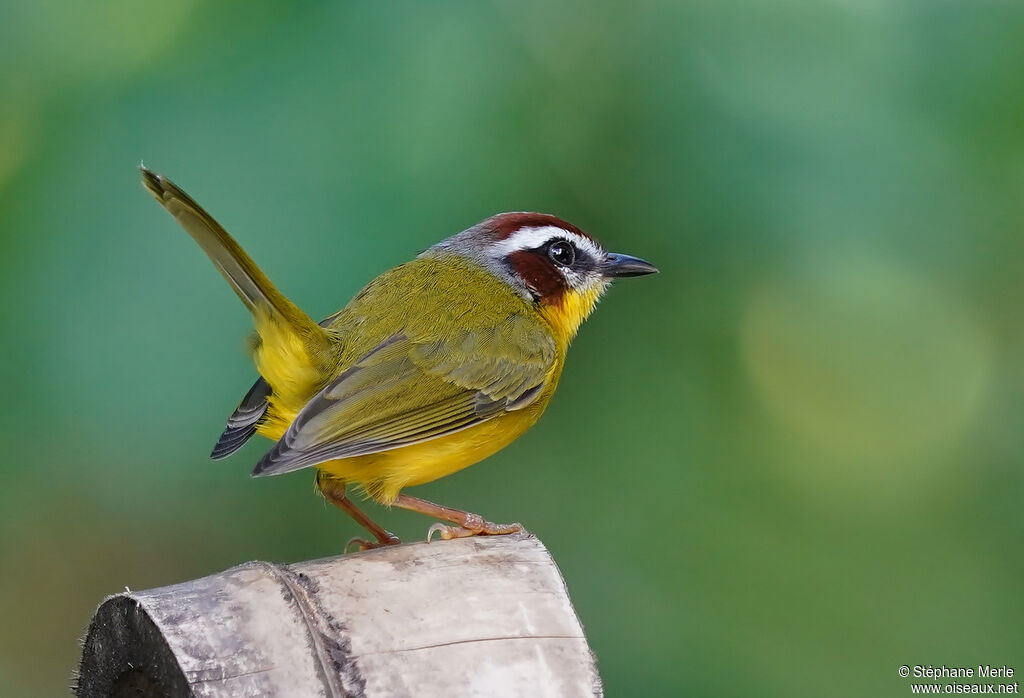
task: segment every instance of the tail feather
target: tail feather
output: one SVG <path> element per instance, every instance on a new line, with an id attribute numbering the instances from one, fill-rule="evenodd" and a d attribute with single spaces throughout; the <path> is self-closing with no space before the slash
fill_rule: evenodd
<path id="1" fill-rule="evenodd" d="M 280 292 L 224 228 L 188 195 L 166 178 L 140 166 L 144 186 L 175 218 L 198 243 L 253 315 L 259 339 L 253 344 L 253 358 L 261 375 L 229 420 L 211 455 L 215 459 L 226 457 L 238 449 L 257 431 L 275 439 L 276 431 L 282 431 L 321 382 L 321 375 L 333 345 L 330 335 Z"/>
<path id="2" fill-rule="evenodd" d="M 256 313 L 263 307 L 306 341 L 316 341 L 324 335 L 322 329 L 300 309 L 279 291 L 227 231 L 186 193 L 165 177 L 140 166 L 144 186 L 175 218 L 202 248 L 251 312 Z"/>

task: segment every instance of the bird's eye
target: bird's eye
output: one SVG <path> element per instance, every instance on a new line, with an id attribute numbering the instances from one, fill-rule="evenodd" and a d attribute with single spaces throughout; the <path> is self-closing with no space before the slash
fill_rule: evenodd
<path id="1" fill-rule="evenodd" d="M 574 263 L 576 256 L 575 248 L 569 242 L 563 241 L 558 241 L 549 246 L 548 255 L 551 260 L 557 264 L 566 267 L 570 266 Z"/>

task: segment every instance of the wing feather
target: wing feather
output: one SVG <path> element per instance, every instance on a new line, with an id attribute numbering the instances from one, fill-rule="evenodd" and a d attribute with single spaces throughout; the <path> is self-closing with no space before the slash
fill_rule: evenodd
<path id="1" fill-rule="evenodd" d="M 521 409 L 537 397 L 551 372 L 556 356 L 554 341 L 543 329 L 535 326 L 533 335 L 526 334 L 518 316 L 512 317 L 505 327 L 468 331 L 457 336 L 417 342 L 399 333 L 387 339 L 332 381 L 302 409 L 280 441 L 258 462 L 253 475 L 281 474 L 332 460 L 391 450 L 448 435 L 514 409 Z"/>
<path id="2" fill-rule="evenodd" d="M 225 458 L 239 449 L 256 431 L 257 425 L 264 415 L 268 407 L 267 398 L 272 393 L 269 385 L 262 377 L 256 380 L 239 405 L 229 418 L 226 427 L 212 451 L 211 458 L 217 460 Z"/>

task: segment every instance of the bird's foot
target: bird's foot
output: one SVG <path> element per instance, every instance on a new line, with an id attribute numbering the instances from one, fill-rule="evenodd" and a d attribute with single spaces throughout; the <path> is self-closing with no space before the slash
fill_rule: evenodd
<path id="1" fill-rule="evenodd" d="M 395 506 L 439 519 L 448 523 L 436 523 L 428 529 L 427 539 L 428 543 L 436 532 L 445 540 L 480 535 L 503 535 L 522 531 L 523 527 L 520 523 L 500 524 L 488 521 L 478 514 L 455 509 L 400 493 L 391 503 Z"/>
<path id="2" fill-rule="evenodd" d="M 401 544 L 401 540 L 392 534 L 387 533 L 387 537 L 377 541 L 369 541 L 365 539 L 357 537 L 352 538 L 345 544 L 344 553 L 348 553 L 350 548 L 354 546 L 357 552 Z"/>
<path id="3" fill-rule="evenodd" d="M 440 523 L 433 524 L 428 530 L 426 539 L 429 543 L 437 532 L 442 540 L 448 540 L 479 535 L 505 535 L 521 531 L 524 527 L 519 523 L 503 524 L 490 522 L 475 514 L 469 514 L 462 525 L 451 525 Z"/>

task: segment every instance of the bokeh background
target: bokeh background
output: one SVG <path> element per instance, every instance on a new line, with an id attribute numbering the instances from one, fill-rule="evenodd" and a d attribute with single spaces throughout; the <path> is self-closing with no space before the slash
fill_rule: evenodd
<path id="1" fill-rule="evenodd" d="M 5 398 L 0 428 L 0 696 L 62 695 L 67 689 L 87 620 L 105 594 L 184 581 L 251 559 L 295 561 L 338 553 L 356 526 L 314 495 L 309 472 L 253 481 L 247 473 L 268 444 L 257 441 L 226 463 L 205 457 L 254 372 L 244 352 L 248 315 L 196 246 L 141 189 L 135 167 L 141 161 L 179 182 L 233 231 L 281 288 L 317 318 L 336 310 L 371 277 L 495 211 L 529 209 L 553 212 L 591 231 L 612 249 L 650 258 L 663 274 L 617 284 L 580 334 L 549 413 L 529 435 L 487 462 L 417 492 L 501 520 L 521 520 L 547 544 L 564 570 L 611 696 L 871 696 L 908 694 L 899 664 L 1005 664 L 1024 672 L 1024 316 L 1024 5 L 1014 0 L 590 2 L 349 2 L 149 3 L 106 1 L 6 3 L 0 11 L 0 380 Z M 373 511 L 403 537 L 420 538 L 430 522 L 413 514 Z"/>

